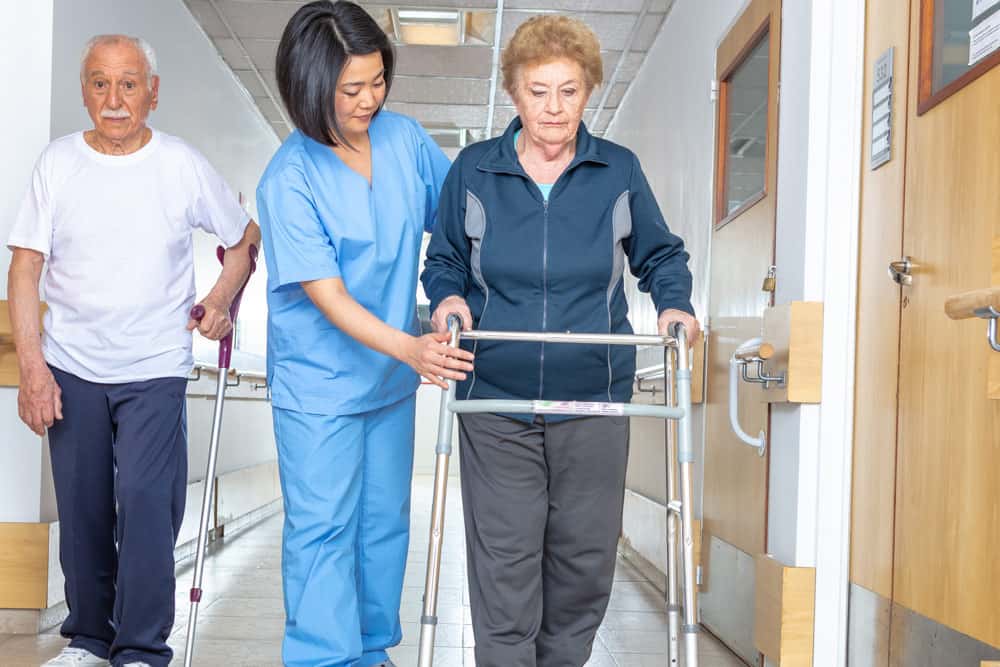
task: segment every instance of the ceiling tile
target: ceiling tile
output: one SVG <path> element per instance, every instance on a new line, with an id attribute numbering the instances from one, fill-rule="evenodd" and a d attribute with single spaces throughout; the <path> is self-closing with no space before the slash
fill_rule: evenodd
<path id="1" fill-rule="evenodd" d="M 603 50 L 623 50 L 626 46 L 638 14 L 578 12 L 572 15 L 587 24 L 596 34 Z M 631 48 L 645 51 L 652 42 L 663 18 L 664 14 L 648 14 L 645 19 Z M 503 21 L 502 43 L 506 45 L 518 27 L 525 21 L 538 14 L 524 11 L 505 11 Z"/>
<path id="2" fill-rule="evenodd" d="M 371 13 L 371 10 L 377 8 L 406 6 L 412 8 L 426 7 L 441 8 L 484 9 L 495 9 L 497 0 L 433 0 L 429 1 L 411 0 L 363 0 L 358 3 Z"/>
<path id="3" fill-rule="evenodd" d="M 279 96 L 279 91 L 276 79 L 276 72 L 271 69 L 261 69 L 260 73 L 268 88 L 276 98 Z"/>
<path id="4" fill-rule="evenodd" d="M 235 70 L 235 73 L 243 85 L 252 96 L 257 97 L 267 97 L 267 91 L 256 75 L 252 70 Z"/>
<path id="5" fill-rule="evenodd" d="M 505 0 L 504 9 L 541 10 L 560 12 L 598 12 L 621 13 L 640 13 L 645 0 L 616 0 L 612 2 L 605 0 Z"/>
<path id="6" fill-rule="evenodd" d="M 419 104 L 400 102 L 391 102 L 386 105 L 390 110 L 413 117 L 426 127 L 484 127 L 488 108 L 484 105 L 427 104 Z"/>
<path id="7" fill-rule="evenodd" d="M 204 31 L 211 37 L 229 37 L 230 33 L 221 20 L 216 12 L 207 0 L 185 0 L 187 6 Z"/>
<path id="8" fill-rule="evenodd" d="M 627 56 L 617 77 L 616 81 L 630 81 L 634 79 L 646 55 L 644 52 L 639 52 L 631 51 Z M 620 52 L 602 54 L 604 55 L 604 77 L 605 81 L 609 81 L 621 56 Z"/>
<path id="9" fill-rule="evenodd" d="M 282 141 L 290 134 L 290 130 L 286 124 L 282 122 L 272 122 L 271 125 L 275 131 L 277 135 Z"/>
<path id="10" fill-rule="evenodd" d="M 251 63 L 246 57 L 238 44 L 235 40 L 228 38 L 217 38 L 213 40 L 220 54 L 226 63 L 233 69 L 252 69 Z"/>
<path id="11" fill-rule="evenodd" d="M 281 2 L 262 0 L 253 1 L 243 0 L 216 0 L 215 4 L 238 37 L 242 39 L 253 38 L 262 38 L 279 39 L 287 23 L 294 13 L 305 3 L 293 2 Z"/>
<path id="12" fill-rule="evenodd" d="M 488 47 L 472 46 L 453 47 L 433 46 L 418 46 L 402 45 L 397 47 L 397 64 L 396 73 L 402 75 L 453 76 L 463 77 L 490 78 L 492 66 L 492 49 Z"/>
<path id="13" fill-rule="evenodd" d="M 275 122 L 284 120 L 276 105 L 271 100 L 269 97 L 254 97 L 255 101 L 262 114 L 270 121 Z"/>
<path id="14" fill-rule="evenodd" d="M 278 44 L 278 40 L 260 39 L 242 39 L 241 41 L 258 69 L 274 70 Z"/>
<path id="15" fill-rule="evenodd" d="M 430 77 L 397 76 L 393 81 L 389 97 L 393 102 L 406 102 L 452 104 L 488 104 L 490 83 L 488 79 L 475 79 L 451 77 L 434 78 Z"/>

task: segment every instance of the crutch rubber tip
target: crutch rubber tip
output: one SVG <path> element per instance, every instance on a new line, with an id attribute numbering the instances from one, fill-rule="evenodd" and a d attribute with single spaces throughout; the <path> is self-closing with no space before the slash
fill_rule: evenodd
<path id="1" fill-rule="evenodd" d="M 190 591 L 190 602 L 200 602 L 202 595 L 202 589 L 198 588 L 192 588 Z"/>

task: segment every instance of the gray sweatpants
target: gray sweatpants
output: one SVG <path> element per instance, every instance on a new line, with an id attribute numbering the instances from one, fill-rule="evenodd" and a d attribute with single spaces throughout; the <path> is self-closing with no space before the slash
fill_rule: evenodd
<path id="1" fill-rule="evenodd" d="M 467 544 L 472 621 L 476 640 L 475 654 L 477 667 L 582 667 L 590 656 L 595 635 L 603 619 L 611 591 L 621 525 L 628 443 L 628 418 L 597 417 L 548 422 L 538 419 L 531 423 L 491 414 L 460 416 L 461 474 Z"/>

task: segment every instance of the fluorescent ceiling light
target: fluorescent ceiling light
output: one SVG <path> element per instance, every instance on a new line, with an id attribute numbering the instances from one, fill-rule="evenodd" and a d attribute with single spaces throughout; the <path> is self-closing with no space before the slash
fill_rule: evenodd
<path id="1" fill-rule="evenodd" d="M 389 9 L 387 20 L 392 27 L 391 32 L 400 43 L 415 45 L 427 45 L 454 46 L 467 44 L 478 45 L 491 45 L 493 38 L 494 13 L 462 10 L 429 10 L 408 8 Z"/>
<path id="2" fill-rule="evenodd" d="M 406 23 L 428 23 L 451 24 L 458 22 L 460 13 L 456 11 L 426 10 L 413 9 L 399 9 L 398 16 L 401 22 Z"/>

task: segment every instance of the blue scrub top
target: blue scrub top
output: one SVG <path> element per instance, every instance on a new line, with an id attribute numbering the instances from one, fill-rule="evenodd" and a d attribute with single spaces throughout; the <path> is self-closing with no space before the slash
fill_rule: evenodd
<path id="1" fill-rule="evenodd" d="M 340 277 L 351 295 L 370 312 L 393 327 L 415 334 L 419 331 L 416 313 L 416 287 L 422 234 L 433 229 L 440 190 L 451 163 L 415 120 L 383 110 L 373 119 L 369 131 L 372 154 L 372 185 L 342 162 L 331 149 L 295 130 L 285 141 L 270 162 L 257 189 L 257 203 L 268 271 L 268 378 L 274 407 L 322 415 L 358 414 L 392 404 L 413 393 L 419 385 L 419 376 L 404 364 L 368 348 L 335 327 L 310 300 L 299 283 L 323 278 Z"/>

